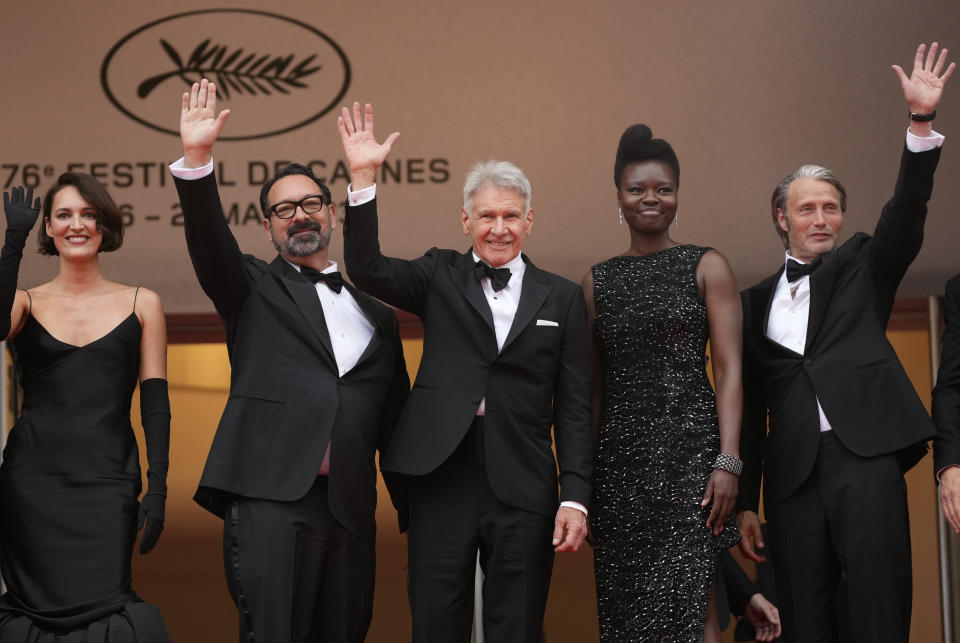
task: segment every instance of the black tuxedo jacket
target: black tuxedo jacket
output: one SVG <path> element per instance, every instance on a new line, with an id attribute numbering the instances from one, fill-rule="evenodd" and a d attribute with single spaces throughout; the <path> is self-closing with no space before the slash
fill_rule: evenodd
<path id="1" fill-rule="evenodd" d="M 321 304 L 313 284 L 279 256 L 270 264 L 240 252 L 224 218 L 213 174 L 197 181 L 175 180 L 182 207 L 187 245 L 199 282 L 223 319 L 231 367 L 231 391 L 224 410 L 194 500 L 221 517 L 232 495 L 288 502 L 305 496 L 316 478 L 326 447 L 330 441 L 329 502 L 333 516 L 360 539 L 374 542 L 377 472 L 373 453 L 387 445 L 409 388 L 396 317 L 391 309 L 351 288 L 351 293 L 375 327 L 374 336 L 355 367 L 340 378 Z M 388 485 L 403 528 L 406 524 L 406 496 L 389 477 Z"/>
<path id="2" fill-rule="evenodd" d="M 934 468 L 935 474 L 947 466 L 960 464 L 960 275 L 956 275 L 946 283 L 944 316 L 946 327 L 943 337 L 942 351 L 936 386 L 933 391 L 932 415 L 938 434 L 934 441 Z"/>
<path id="3" fill-rule="evenodd" d="M 518 310 L 502 350 L 498 353 L 492 314 L 481 287 L 473 272 L 472 254 L 434 248 L 413 262 L 384 257 L 379 250 L 376 200 L 347 209 L 344 237 L 346 269 L 358 287 L 396 307 L 418 315 L 425 326 L 423 356 L 414 385 L 400 419 L 394 439 L 381 463 L 384 470 L 414 476 L 429 474 L 447 460 L 466 433 L 484 396 L 486 400 L 486 466 L 491 488 L 502 503 L 553 517 L 557 510 L 558 463 L 561 498 L 589 505 L 592 467 L 588 350 L 584 302 L 580 287 L 565 279 L 537 268 L 527 258 Z M 556 458 L 551 447 L 551 425 L 555 428 Z"/>
<path id="4" fill-rule="evenodd" d="M 774 291 L 783 269 L 742 293 L 744 317 L 744 407 L 740 456 L 745 460 L 737 507 L 757 511 L 762 470 L 765 503 L 770 506 L 789 495 L 809 475 L 815 461 L 819 442 L 818 398 L 838 438 L 852 452 L 867 457 L 902 451 L 904 469 L 911 467 L 925 453 L 925 443 L 936 431 L 885 334 L 897 287 L 921 247 L 925 217 L 940 149 L 915 154 L 904 149 L 893 197 L 885 205 L 872 237 L 860 232 L 824 258 L 822 266 L 810 276 L 810 307 L 804 355 L 798 354 L 768 339 L 765 333 Z"/>

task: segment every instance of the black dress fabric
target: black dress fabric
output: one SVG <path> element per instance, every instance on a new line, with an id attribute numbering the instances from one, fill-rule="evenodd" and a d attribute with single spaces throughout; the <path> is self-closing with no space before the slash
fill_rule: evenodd
<path id="1" fill-rule="evenodd" d="M 131 396 L 138 380 L 141 327 L 133 312 L 103 337 L 79 347 L 57 340 L 31 315 L 20 333 L 12 339 L 12 350 L 23 390 L 22 415 L 11 430 L 0 470 L 0 567 L 7 591 L 0 599 L 0 643 L 168 643 L 170 639 L 158 609 L 142 601 L 131 587 L 131 562 L 141 481 L 137 447 L 130 421 Z"/>
<path id="2" fill-rule="evenodd" d="M 646 256 L 617 256 L 593 267 L 594 334 L 603 364 L 603 411 L 595 458 L 592 514 L 600 635 L 602 642 L 702 642 L 704 621 L 719 551 L 735 544 L 740 537 L 732 514 L 718 538 L 705 525 L 711 508 L 699 506 L 720 447 L 715 396 L 707 377 L 705 349 L 709 334 L 706 306 L 697 286 L 696 269 L 707 247 L 677 246 Z"/>

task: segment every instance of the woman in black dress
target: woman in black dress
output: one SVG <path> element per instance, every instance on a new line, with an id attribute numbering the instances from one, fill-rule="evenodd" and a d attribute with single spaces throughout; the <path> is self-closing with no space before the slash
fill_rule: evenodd
<path id="1" fill-rule="evenodd" d="M 3 197 L 7 225 L 0 263 L 0 336 L 9 339 L 23 391 L 22 413 L 9 435 L 0 471 L 0 567 L 7 590 L 0 599 L 0 640 L 4 643 L 134 643 L 171 641 L 158 610 L 140 599 L 131 587 L 131 555 L 138 528 L 144 528 L 140 549 L 143 554 L 153 548 L 163 527 L 170 419 L 166 379 L 166 332 L 160 298 L 151 291 L 109 281 L 100 273 L 98 253 L 118 249 L 124 236 L 121 212 L 97 180 L 87 175 L 67 173 L 47 192 L 39 235 L 39 253 L 59 256 L 59 272 L 52 281 L 28 290 L 15 289 L 23 247 L 41 209 L 31 189 L 15 188 Z M 137 447 L 130 421 L 131 398 L 138 379 L 149 466 L 147 492 L 138 504 L 141 480 Z"/>
<path id="2" fill-rule="evenodd" d="M 631 242 L 626 252 L 594 266 L 582 281 L 593 336 L 595 457 L 594 500 L 590 517 L 594 545 L 600 631 L 602 642 L 672 641 L 679 642 L 720 641 L 712 588 L 718 553 L 740 539 L 732 514 L 738 489 L 741 400 L 741 309 L 734 277 L 723 255 L 709 248 L 679 244 L 670 238 L 670 225 L 676 221 L 679 166 L 670 144 L 653 137 L 646 125 L 635 125 L 625 130 L 618 148 L 614 176 L 621 223 L 626 223 Z M 710 339 L 716 396 L 707 379 L 705 349 Z"/>

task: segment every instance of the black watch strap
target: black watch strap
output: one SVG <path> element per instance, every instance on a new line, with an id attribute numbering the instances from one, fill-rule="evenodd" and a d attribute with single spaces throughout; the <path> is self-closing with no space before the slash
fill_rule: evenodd
<path id="1" fill-rule="evenodd" d="M 928 122 L 933 121 L 936 117 L 936 110 L 934 110 L 928 114 L 922 114 L 910 112 L 909 117 L 911 121 L 918 122 Z"/>

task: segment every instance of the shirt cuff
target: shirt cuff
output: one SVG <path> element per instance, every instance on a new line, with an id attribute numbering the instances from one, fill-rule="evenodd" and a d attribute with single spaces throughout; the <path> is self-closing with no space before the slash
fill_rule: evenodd
<path id="1" fill-rule="evenodd" d="M 564 501 L 560 503 L 560 507 L 568 507 L 576 509 L 583 513 L 586 517 L 589 515 L 586 507 L 578 502 L 572 501 Z"/>
<path id="2" fill-rule="evenodd" d="M 910 152 L 917 153 L 928 151 L 942 146 L 945 139 L 943 135 L 931 130 L 931 136 L 927 137 L 921 137 L 914 134 L 908 129 L 906 135 L 906 147 Z"/>
<path id="3" fill-rule="evenodd" d="M 938 485 L 941 480 L 942 475 L 946 470 L 951 468 L 960 466 L 960 465 L 948 465 L 941 468 L 936 474 L 936 481 Z"/>
<path id="4" fill-rule="evenodd" d="M 184 180 L 197 180 L 205 177 L 213 173 L 214 169 L 212 155 L 210 160 L 205 166 L 194 168 L 189 168 L 185 166 L 183 157 L 168 166 L 174 177 Z"/>
<path id="5" fill-rule="evenodd" d="M 349 205 L 354 206 L 358 206 L 371 201 L 376 197 L 376 184 L 361 189 L 356 191 L 352 191 L 352 184 L 348 184 L 347 188 Z"/>

